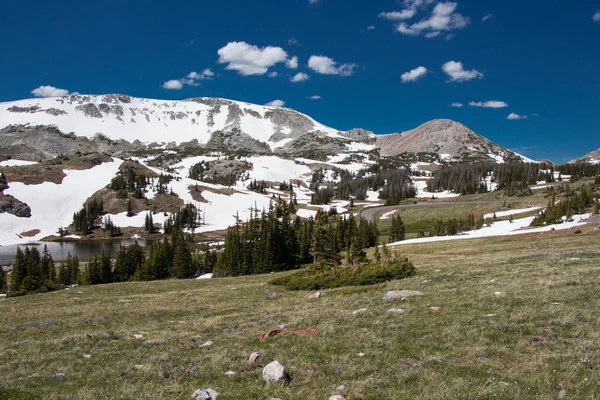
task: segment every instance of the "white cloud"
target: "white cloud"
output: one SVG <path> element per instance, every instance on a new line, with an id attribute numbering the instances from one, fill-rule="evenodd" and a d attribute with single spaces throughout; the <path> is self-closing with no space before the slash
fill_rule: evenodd
<path id="1" fill-rule="evenodd" d="M 291 58 L 286 62 L 286 66 L 291 69 L 297 69 L 298 67 L 298 58 L 299 57 L 295 56 Z"/>
<path id="2" fill-rule="evenodd" d="M 430 16 L 429 17 L 411 25 L 404 22 L 400 24 L 396 27 L 399 32 L 406 35 L 417 36 L 423 33 L 428 33 L 458 30 L 465 28 L 470 22 L 468 18 L 459 13 L 455 13 L 458 4 L 454 2 L 440 2 L 434 7 Z"/>
<path id="3" fill-rule="evenodd" d="M 261 48 L 244 42 L 230 42 L 218 51 L 219 58 L 218 63 L 224 64 L 228 64 L 226 69 L 238 71 L 242 75 L 262 75 L 268 72 L 269 68 L 276 64 L 287 60 L 287 54 L 282 48 L 278 47 L 269 46 Z"/>
<path id="4" fill-rule="evenodd" d="M 334 60 L 328 57 L 322 56 L 316 56 L 314 55 L 309 58 L 308 65 L 312 70 L 320 74 L 329 75 L 351 76 L 354 72 L 357 66 L 357 65 L 353 63 L 349 63 L 343 64 L 338 67 L 336 66 L 337 64 Z"/>
<path id="5" fill-rule="evenodd" d="M 401 79 L 403 83 L 412 82 L 414 82 L 418 80 L 427 74 L 428 71 L 426 67 L 422 66 L 420 66 L 408 72 L 406 72 L 401 75 Z"/>
<path id="6" fill-rule="evenodd" d="M 164 82 L 162 86 L 164 89 L 173 90 L 178 90 L 182 89 L 183 85 L 182 81 L 180 80 L 171 80 Z"/>
<path id="7" fill-rule="evenodd" d="M 493 16 L 494 15 L 490 13 L 490 14 L 485 15 L 482 19 L 483 23 L 484 22 L 492 18 Z"/>
<path id="8" fill-rule="evenodd" d="M 463 104 L 459 102 L 453 102 L 450 106 L 452 107 L 459 108 L 463 107 Z"/>
<path id="9" fill-rule="evenodd" d="M 163 83 L 162 88 L 170 90 L 178 90 L 182 89 L 184 85 L 193 86 L 198 86 L 200 85 L 199 81 L 204 80 L 210 80 L 214 79 L 215 74 L 211 70 L 207 68 L 200 73 L 193 71 L 191 72 L 183 78 L 174 80 L 169 80 Z"/>
<path id="10" fill-rule="evenodd" d="M 533 113 L 532 115 L 535 117 L 540 117 L 540 114 L 538 113 Z"/>
<path id="11" fill-rule="evenodd" d="M 592 18 L 594 22 L 600 22 L 600 10 L 597 10 L 593 16 Z"/>
<path id="12" fill-rule="evenodd" d="M 292 46 L 294 45 L 298 45 L 298 41 L 294 38 L 290 38 L 288 41 L 288 45 Z"/>
<path id="13" fill-rule="evenodd" d="M 371 25 L 366 28 L 368 31 L 375 30 L 376 28 L 376 26 L 375 25 Z"/>
<path id="14" fill-rule="evenodd" d="M 31 93 L 36 97 L 59 97 L 68 95 L 69 91 L 65 89 L 62 89 L 51 86 L 45 86 L 43 85 L 39 87 L 32 90 Z"/>
<path id="15" fill-rule="evenodd" d="M 450 61 L 442 65 L 442 69 L 450 78 L 450 82 L 459 82 L 468 81 L 473 79 L 482 78 L 484 75 L 480 72 L 474 69 L 470 71 L 465 70 L 462 62 Z"/>
<path id="16" fill-rule="evenodd" d="M 265 106 L 276 107 L 284 107 L 286 103 L 282 100 L 277 99 L 265 104 Z"/>
<path id="17" fill-rule="evenodd" d="M 309 98 L 312 100 L 320 100 L 321 98 L 321 96 L 319 95 L 314 95 Z"/>
<path id="18" fill-rule="evenodd" d="M 310 76 L 304 73 L 300 72 L 301 73 L 298 73 L 291 78 L 290 81 L 294 83 L 305 81 L 310 79 Z"/>
<path id="19" fill-rule="evenodd" d="M 429 39 L 429 38 L 433 38 L 438 36 L 442 33 L 440 31 L 436 31 L 434 32 L 430 32 L 425 35 L 425 37 Z"/>
<path id="20" fill-rule="evenodd" d="M 381 12 L 378 14 L 379 18 L 385 19 L 387 20 L 394 21 L 410 19 L 415 16 L 417 10 L 414 8 L 408 8 L 401 11 Z"/>
<path id="21" fill-rule="evenodd" d="M 519 120 L 526 119 L 529 117 L 525 115 L 524 116 L 514 113 L 510 113 L 507 118 L 509 120 Z"/>
<path id="22" fill-rule="evenodd" d="M 472 107 L 494 108 L 503 108 L 508 107 L 508 105 L 505 101 L 491 100 L 493 101 L 473 102 L 474 101 L 468 103 Z"/>
<path id="23" fill-rule="evenodd" d="M 320 2 L 322 0 L 309 0 L 309 4 L 315 4 Z"/>
<path id="24" fill-rule="evenodd" d="M 274 71 L 273 71 L 269 73 L 268 72 L 268 77 L 273 78 L 277 77 L 278 76 L 278 72 Z"/>

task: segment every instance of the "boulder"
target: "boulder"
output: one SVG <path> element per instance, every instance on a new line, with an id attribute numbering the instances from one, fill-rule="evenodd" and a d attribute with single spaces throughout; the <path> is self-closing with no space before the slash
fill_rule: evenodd
<path id="1" fill-rule="evenodd" d="M 423 296 L 425 295 L 421 292 L 417 291 L 405 290 L 398 290 L 394 291 L 389 291 L 384 295 L 384 299 L 386 300 L 390 300 L 401 299 L 412 296 Z"/>
<path id="2" fill-rule="evenodd" d="M 289 378 L 287 373 L 285 370 L 284 366 L 277 361 L 273 361 L 265 366 L 262 372 L 262 376 L 263 380 L 267 383 L 283 383 L 287 382 Z"/>
<path id="3" fill-rule="evenodd" d="M 248 362 L 250 364 L 256 364 L 260 357 L 260 353 L 258 352 L 253 352 L 250 356 Z"/>
<path id="4" fill-rule="evenodd" d="M 195 391 L 192 395 L 192 399 L 197 400 L 216 400 L 219 395 L 219 393 L 214 390 L 209 388 L 210 389 L 199 389 Z"/>

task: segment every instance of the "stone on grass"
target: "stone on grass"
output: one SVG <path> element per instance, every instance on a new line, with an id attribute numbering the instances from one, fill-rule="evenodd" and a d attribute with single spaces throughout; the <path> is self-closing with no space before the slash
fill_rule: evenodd
<path id="1" fill-rule="evenodd" d="M 329 400 L 345 400 L 347 399 L 343 396 L 339 395 L 334 395 L 330 397 Z"/>
<path id="2" fill-rule="evenodd" d="M 364 357 L 365 355 L 365 353 L 358 353 L 357 356 L 360 357 Z"/>
<path id="3" fill-rule="evenodd" d="M 336 390 L 337 391 L 342 392 L 346 390 L 346 386 L 345 385 L 341 385 L 337 387 Z"/>
<path id="4" fill-rule="evenodd" d="M 405 311 L 403 309 L 391 308 L 387 311 L 389 312 L 396 313 L 404 313 Z"/>
<path id="5" fill-rule="evenodd" d="M 237 374 L 236 373 L 235 371 L 230 371 L 232 370 L 225 372 L 225 376 L 226 375 L 230 377 L 232 377 Z"/>
<path id="6" fill-rule="evenodd" d="M 136 339 L 143 339 L 143 335 L 139 334 L 135 334 L 132 336 Z"/>
<path id="7" fill-rule="evenodd" d="M 320 297 L 321 295 L 321 293 L 319 292 L 315 292 L 317 293 L 313 293 L 306 296 L 307 299 L 316 299 Z"/>
<path id="8" fill-rule="evenodd" d="M 356 310 L 351 313 L 354 315 L 355 315 L 363 313 L 369 310 L 366 308 L 362 308 L 357 310 Z"/>
<path id="9" fill-rule="evenodd" d="M 258 352 L 253 352 L 250 356 L 248 362 L 250 364 L 256 364 L 260 357 L 260 353 Z"/>
<path id="10" fill-rule="evenodd" d="M 209 340 L 210 341 L 207 341 L 201 345 L 199 346 L 202 347 L 208 347 L 212 345 L 213 343 L 213 342 Z"/>
<path id="11" fill-rule="evenodd" d="M 285 383 L 288 379 L 288 375 L 285 370 L 284 366 L 277 361 L 273 361 L 265 366 L 262 372 L 262 376 L 263 380 L 267 383 Z"/>
<path id="12" fill-rule="evenodd" d="M 282 296 L 282 294 L 276 292 L 272 292 L 267 290 L 265 290 L 264 294 L 265 298 L 274 298 Z"/>
<path id="13" fill-rule="evenodd" d="M 192 395 L 192 399 L 197 400 L 216 400 L 219 395 L 219 393 L 214 390 L 209 388 L 210 389 L 199 389 L 195 391 Z"/>
<path id="14" fill-rule="evenodd" d="M 441 307 L 437 306 L 433 306 L 432 305 L 431 310 L 435 311 L 439 311 Z"/>
<path id="15" fill-rule="evenodd" d="M 421 292 L 417 291 L 405 290 L 398 290 L 394 291 L 388 291 L 384 296 L 384 300 L 390 300 L 401 299 L 412 296 L 423 296 L 425 295 Z"/>
<path id="16" fill-rule="evenodd" d="M 118 303 L 133 303 L 133 301 L 131 300 L 118 300 Z"/>
<path id="17" fill-rule="evenodd" d="M 89 354 L 84 354 L 83 357 L 87 359 L 91 358 L 91 355 Z"/>

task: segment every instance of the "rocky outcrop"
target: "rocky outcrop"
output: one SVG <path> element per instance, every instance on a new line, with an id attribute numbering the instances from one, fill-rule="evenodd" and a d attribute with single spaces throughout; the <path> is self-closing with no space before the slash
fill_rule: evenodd
<path id="1" fill-rule="evenodd" d="M 216 131 L 211 134 L 211 138 L 205 147 L 212 150 L 224 151 L 228 152 L 243 151 L 259 153 L 269 153 L 270 149 L 268 145 L 253 138 L 248 134 L 241 132 L 241 130 L 237 128 L 233 128 L 233 129 L 221 131 Z"/>
<path id="2" fill-rule="evenodd" d="M 346 148 L 348 141 L 338 138 L 333 138 L 319 131 L 312 132 L 307 133 L 293 140 L 277 150 L 277 152 L 291 154 L 298 156 L 303 156 L 312 157 L 315 159 L 323 159 L 327 155 L 342 153 Z"/>
<path id="3" fill-rule="evenodd" d="M 354 141 L 371 144 L 376 142 L 377 137 L 372 131 L 368 131 L 364 129 L 360 128 L 355 128 L 345 132 L 338 132 L 339 135 L 350 139 Z"/>
<path id="4" fill-rule="evenodd" d="M 118 152 L 130 152 L 144 147 L 141 143 L 133 144 L 123 140 L 115 141 L 108 139 L 105 135 L 98 134 L 92 139 L 63 133 L 56 127 L 45 125 L 32 126 L 28 125 L 12 125 L 0 130 L 0 154 L 14 158 L 33 161 L 52 158 L 62 155 L 80 153 L 101 153 L 114 154 Z"/>
<path id="5" fill-rule="evenodd" d="M 0 213 L 7 213 L 23 218 L 29 218 L 31 215 L 31 210 L 29 206 L 25 203 L 21 201 L 10 195 L 5 195 L 0 192 Z"/>

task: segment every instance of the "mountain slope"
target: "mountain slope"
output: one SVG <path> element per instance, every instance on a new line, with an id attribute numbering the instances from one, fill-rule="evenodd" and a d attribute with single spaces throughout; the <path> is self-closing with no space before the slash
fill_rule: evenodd
<path id="1" fill-rule="evenodd" d="M 290 109 L 264 106 L 216 98 L 197 98 L 179 101 L 145 99 L 116 94 L 98 96 L 76 95 L 54 98 L 30 99 L 0 104 L 0 129 L 12 125 L 53 125 L 65 134 L 73 133 L 77 136 L 92 139 L 100 135 L 113 141 L 122 140 L 132 143 L 137 140 L 146 144 L 181 143 L 195 141 L 202 145 L 239 147 L 253 151 L 275 150 L 294 140 L 311 133 L 323 138 L 352 143 L 358 140 L 346 136 L 341 132 L 323 125 L 305 115 Z"/>
<path id="2" fill-rule="evenodd" d="M 24 159 L 36 160 L 75 152 L 105 152 L 119 156 L 140 148 L 173 148 L 183 143 L 191 143 L 215 150 L 228 151 L 243 150 L 252 153 L 285 153 L 298 156 L 339 154 L 345 152 L 365 152 L 380 148 L 383 156 L 422 152 L 438 153 L 447 159 L 492 159 L 498 162 L 517 157 L 527 161 L 532 161 L 491 142 L 458 122 L 447 120 L 432 120 L 413 130 L 389 135 L 377 135 L 359 128 L 343 131 L 328 127 L 303 114 L 291 109 L 265 106 L 217 98 L 195 98 L 178 101 L 146 99 L 117 94 L 101 95 L 75 95 L 53 98 L 31 99 L 0 103 L 0 155 Z"/>
<path id="3" fill-rule="evenodd" d="M 600 149 L 593 151 L 582 157 L 570 161 L 570 163 L 585 162 L 596 164 L 600 163 Z"/>
<path id="4" fill-rule="evenodd" d="M 439 154 L 446 158 L 458 158 L 489 157 L 498 161 L 508 158 L 520 157 L 526 161 L 532 161 L 494 143 L 463 125 L 454 121 L 443 119 L 438 119 L 427 122 L 413 130 L 387 135 L 378 135 L 376 144 L 381 150 L 381 156 L 392 156 L 407 152 L 417 153 L 422 152 Z"/>

